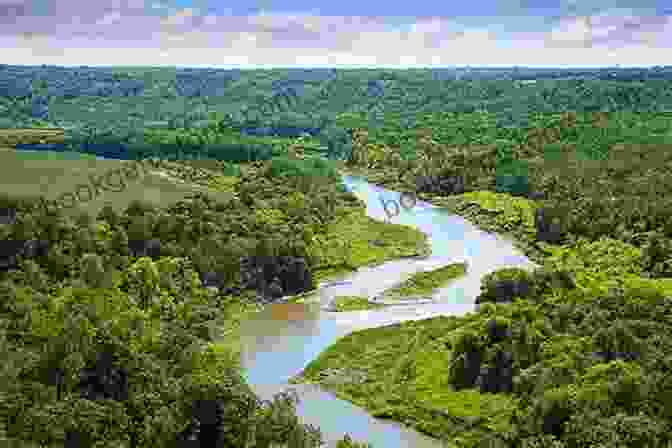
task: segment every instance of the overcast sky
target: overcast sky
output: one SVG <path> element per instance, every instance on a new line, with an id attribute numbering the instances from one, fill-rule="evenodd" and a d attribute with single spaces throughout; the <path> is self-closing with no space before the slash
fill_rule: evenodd
<path id="1" fill-rule="evenodd" d="M 195 0 L 149 1 L 134 0 L 0 0 L 0 62 L 7 64 L 102 65 L 144 65 L 245 67 L 396 66 L 483 66 L 516 65 L 541 66 L 672 65 L 672 0 L 667 0 L 481 0 L 438 1 L 434 0 L 330 0 L 321 5 L 312 0 L 221 0 L 217 1 Z"/>

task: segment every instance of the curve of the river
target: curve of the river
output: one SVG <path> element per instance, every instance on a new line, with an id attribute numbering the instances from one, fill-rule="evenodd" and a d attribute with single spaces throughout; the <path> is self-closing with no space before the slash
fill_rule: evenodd
<path id="1" fill-rule="evenodd" d="M 481 276 L 503 267 L 520 267 L 530 269 L 536 266 L 516 249 L 511 241 L 482 231 L 460 217 L 425 202 L 418 202 L 413 209 L 402 210 L 390 222 L 412 226 L 428 234 L 432 251 L 430 257 L 395 260 L 374 267 L 362 268 L 339 279 L 320 285 L 319 289 L 323 304 L 271 304 L 242 324 L 242 364 L 246 378 L 256 393 L 263 399 L 270 399 L 274 394 L 290 388 L 295 389 L 301 400 L 296 409 L 302 422 L 317 426 L 322 430 L 327 446 L 332 447 L 347 431 L 356 440 L 369 442 L 376 448 L 438 448 L 444 444 L 399 423 L 373 418 L 364 410 L 314 385 L 289 385 L 287 381 L 338 339 L 354 331 L 440 315 L 461 315 L 474 310 L 474 299 L 479 294 Z M 336 295 L 355 295 L 374 296 L 418 271 L 435 268 L 459 261 L 467 261 L 469 268 L 467 275 L 433 294 L 434 303 L 394 306 L 376 310 L 334 313 L 324 310 L 324 302 Z M 368 216 L 380 220 L 388 220 L 380 199 L 399 201 L 400 194 L 372 185 L 358 177 L 342 176 L 345 187 L 366 202 Z"/>

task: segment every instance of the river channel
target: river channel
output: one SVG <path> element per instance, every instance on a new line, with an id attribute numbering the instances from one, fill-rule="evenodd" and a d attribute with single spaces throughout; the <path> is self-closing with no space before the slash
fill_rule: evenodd
<path id="1" fill-rule="evenodd" d="M 338 339 L 354 331 L 440 315 L 461 315 L 474 310 L 474 301 L 479 292 L 481 276 L 503 267 L 517 267 L 531 269 L 536 266 L 517 249 L 510 240 L 478 230 L 473 224 L 443 209 L 420 201 L 411 209 L 401 209 L 399 215 L 388 219 L 380 199 L 399 201 L 400 193 L 375 186 L 358 177 L 343 176 L 345 187 L 367 203 L 367 215 L 375 219 L 415 227 L 428 235 L 432 250 L 430 257 L 395 260 L 373 267 L 368 267 L 319 285 L 319 295 L 323 300 L 308 304 L 271 304 L 242 324 L 242 364 L 246 378 L 255 392 L 263 399 L 271 399 L 274 394 L 287 389 L 295 389 L 300 399 L 296 412 L 302 422 L 317 426 L 322 430 L 327 447 L 331 447 L 347 432 L 356 440 L 369 442 L 376 448 L 439 448 L 444 444 L 399 423 L 373 418 L 364 410 L 338 398 L 315 385 L 290 385 L 287 381 Z M 416 272 L 466 260 L 469 268 L 466 276 L 435 293 L 433 303 L 410 305 L 397 305 L 377 310 L 335 313 L 325 310 L 326 303 L 334 296 L 347 295 L 374 296 Z"/>

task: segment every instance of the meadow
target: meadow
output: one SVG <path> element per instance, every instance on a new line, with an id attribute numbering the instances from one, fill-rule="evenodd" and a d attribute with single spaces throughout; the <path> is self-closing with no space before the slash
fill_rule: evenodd
<path id="1" fill-rule="evenodd" d="M 25 197 L 43 197 L 49 201 L 58 201 L 64 194 L 76 191 L 78 185 L 90 185 L 91 177 L 100 178 L 119 168 L 124 162 L 115 160 L 96 160 L 77 153 L 48 152 L 30 153 L 22 151 L 9 150 L 0 152 L 0 164 L 3 172 L 0 183 L 0 190 L 4 193 Z M 182 199 L 193 193 L 205 191 L 203 187 L 176 182 L 157 173 L 150 173 L 141 177 L 136 181 L 127 181 L 127 187 L 122 191 L 106 191 L 90 200 L 79 203 L 72 209 L 72 213 L 85 212 L 95 215 L 108 203 L 116 209 L 123 209 L 131 200 L 140 199 L 158 205 L 167 205 Z"/>

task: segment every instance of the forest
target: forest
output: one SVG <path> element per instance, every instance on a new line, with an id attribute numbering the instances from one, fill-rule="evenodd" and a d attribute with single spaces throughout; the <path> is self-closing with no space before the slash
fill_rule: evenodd
<path id="1" fill-rule="evenodd" d="M 194 182 L 193 170 L 202 171 L 204 188 L 173 202 L 128 200 L 123 206 L 74 213 L 7 190 L 0 199 L 0 360 L 0 438 L 12 447 L 142 447 L 151 446 L 318 447 L 320 429 L 300 424 L 291 395 L 266 402 L 255 396 L 241 374 L 235 334 L 244 315 L 280 298 L 312 292 L 321 278 L 375 261 L 423 253 L 423 238 L 402 228 L 376 227 L 366 220 L 361 202 L 341 186 L 340 175 L 352 173 L 392 190 L 414 192 L 419 198 L 447 208 L 487 230 L 512 236 L 528 257 L 542 266 L 533 273 L 507 268 L 484 277 L 474 312 L 461 317 L 443 317 L 352 333 L 325 352 L 300 375 L 319 383 L 320 371 L 333 365 L 360 364 L 370 382 L 340 385 L 336 393 L 382 417 L 408 422 L 425 433 L 463 447 L 668 447 L 672 442 L 671 312 L 672 276 L 672 68 L 577 70 L 512 68 L 507 70 L 228 70 L 147 68 L 121 69 L 0 66 L 0 128 L 64 128 L 66 141 L 41 147 L 31 142 L 13 147 L 83 152 L 113 159 L 167 158 L 177 163 L 173 175 Z M 294 91 L 290 107 L 265 114 L 263 106 L 290 86 Z M 399 247 L 372 248 L 373 240 L 402 240 Z M 366 446 L 347 437 L 338 444 L 340 448 Z M 399 340 L 393 357 L 384 341 Z"/>

